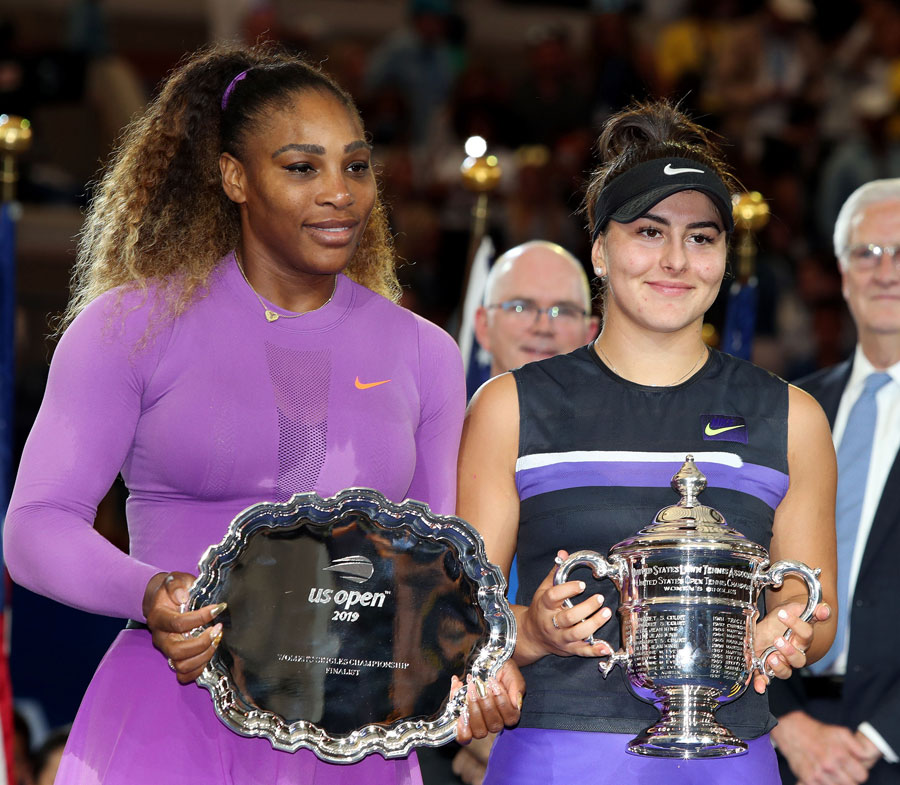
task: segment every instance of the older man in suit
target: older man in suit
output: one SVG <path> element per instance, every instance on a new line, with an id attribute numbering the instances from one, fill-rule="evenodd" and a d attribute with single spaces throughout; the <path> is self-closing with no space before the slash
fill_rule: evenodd
<path id="1" fill-rule="evenodd" d="M 900 575 L 900 178 L 870 182 L 857 189 L 842 207 L 834 230 L 834 246 L 842 277 L 842 291 L 857 329 L 858 341 L 852 358 L 798 382 L 819 401 L 830 420 L 838 459 L 837 529 L 838 543 L 839 629 L 831 651 L 811 668 L 770 686 L 770 702 L 779 722 L 772 735 L 782 757 L 784 783 L 798 781 L 805 785 L 900 784 L 900 603 L 897 598 Z"/>

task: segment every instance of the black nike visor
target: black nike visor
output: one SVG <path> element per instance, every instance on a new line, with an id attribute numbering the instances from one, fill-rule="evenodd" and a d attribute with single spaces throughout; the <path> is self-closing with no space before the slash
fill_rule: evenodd
<path id="1" fill-rule="evenodd" d="M 611 219 L 621 223 L 629 223 L 641 217 L 652 207 L 669 196 L 682 191 L 695 190 L 706 194 L 711 200 L 722 218 L 725 231 L 730 234 L 734 228 L 731 195 L 721 178 L 712 170 L 701 163 L 691 159 L 667 157 L 644 162 L 617 176 L 602 189 L 594 209 L 594 228 L 592 236 L 592 242 L 605 230 Z"/>

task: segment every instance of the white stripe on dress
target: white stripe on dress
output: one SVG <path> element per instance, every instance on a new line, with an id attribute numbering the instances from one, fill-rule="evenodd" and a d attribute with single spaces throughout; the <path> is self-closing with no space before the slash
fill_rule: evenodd
<path id="1" fill-rule="evenodd" d="M 683 452 L 608 451 L 570 451 L 566 452 L 538 453 L 521 457 L 516 460 L 516 472 L 561 463 L 586 463 L 590 462 L 607 463 L 683 463 L 687 454 Z M 727 452 L 710 452 L 692 452 L 695 463 L 716 463 L 740 469 L 743 465 L 743 461 L 738 455 Z"/>

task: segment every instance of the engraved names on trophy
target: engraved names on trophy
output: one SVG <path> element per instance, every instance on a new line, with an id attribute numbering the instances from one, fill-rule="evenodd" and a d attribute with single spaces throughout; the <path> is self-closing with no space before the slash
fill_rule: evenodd
<path id="1" fill-rule="evenodd" d="M 635 671 L 652 676 L 656 682 L 690 677 L 702 670 L 709 679 L 731 682 L 744 680 L 748 667 L 743 646 L 747 625 L 746 616 L 739 611 L 729 612 L 716 612 L 722 609 L 696 609 L 692 612 L 680 611 L 674 606 L 665 610 L 644 611 L 634 626 L 636 630 L 633 662 Z"/>
<path id="2" fill-rule="evenodd" d="M 747 677 L 749 670 L 748 653 L 745 641 L 749 640 L 748 615 L 735 611 L 731 613 L 722 613 L 714 615 L 711 642 L 710 678 L 717 678 L 728 681 L 743 682 Z"/>

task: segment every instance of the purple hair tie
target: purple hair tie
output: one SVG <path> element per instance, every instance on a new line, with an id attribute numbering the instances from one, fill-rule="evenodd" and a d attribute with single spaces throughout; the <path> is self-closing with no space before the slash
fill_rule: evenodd
<path id="1" fill-rule="evenodd" d="M 223 111 L 226 107 L 231 95 L 236 87 L 237 83 L 246 78 L 247 74 L 250 69 L 247 69 L 235 76 L 226 88 L 222 96 L 221 105 Z"/>

